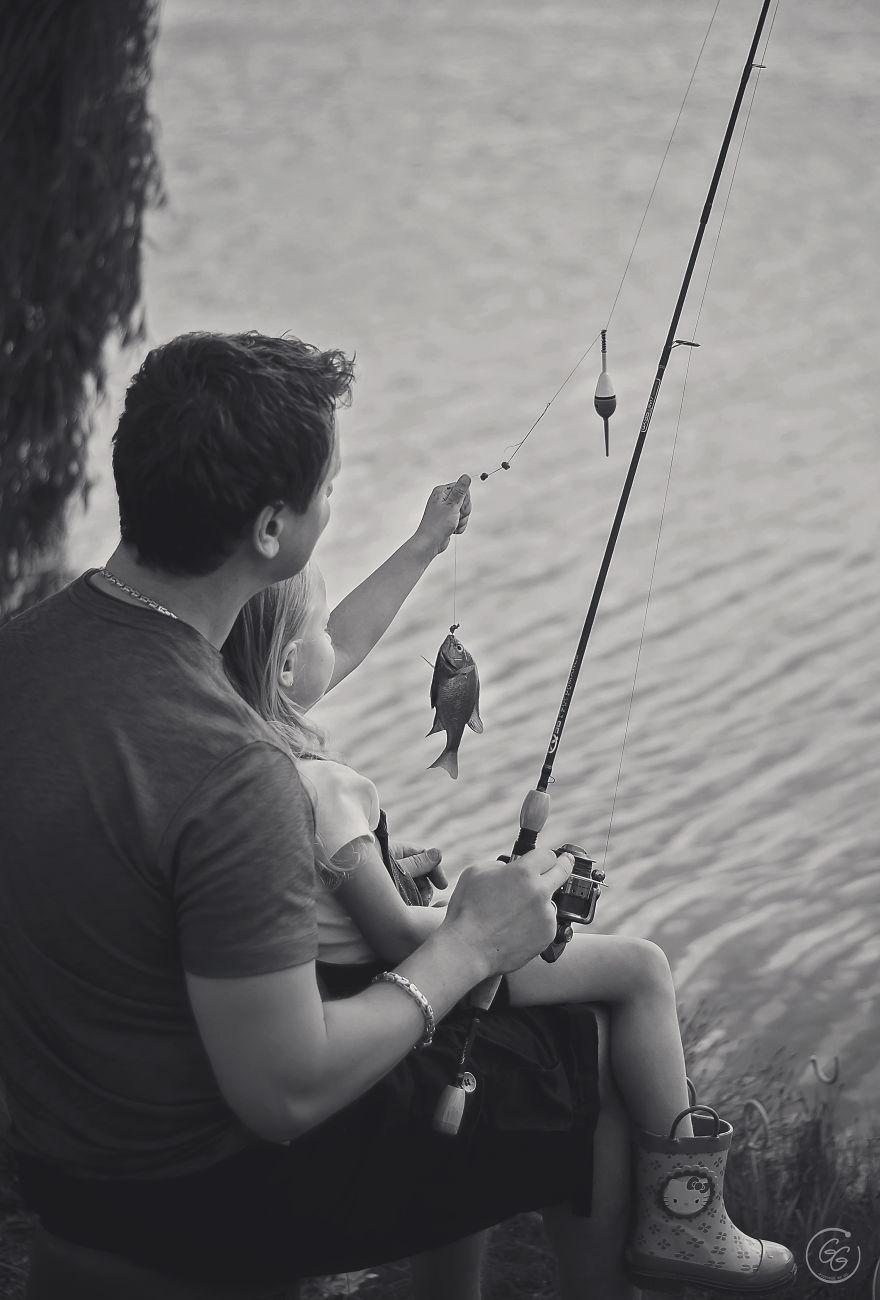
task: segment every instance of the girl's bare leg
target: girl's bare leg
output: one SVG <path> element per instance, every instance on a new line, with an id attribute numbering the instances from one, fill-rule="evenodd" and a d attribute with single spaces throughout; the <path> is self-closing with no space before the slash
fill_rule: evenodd
<path id="1" fill-rule="evenodd" d="M 678 1021 L 674 986 L 665 954 L 655 944 L 643 939 L 595 934 L 576 934 L 557 963 L 546 963 L 539 957 L 508 977 L 512 1004 L 522 1006 L 564 1002 L 598 1002 L 607 1005 L 610 1016 L 610 1062 L 614 1078 L 631 1121 L 642 1129 L 666 1136 L 675 1117 L 688 1106 L 685 1065 Z M 678 1128 L 678 1137 L 693 1134 L 688 1118 Z"/>
<path id="2" fill-rule="evenodd" d="M 480 1232 L 470 1236 L 412 1257 L 410 1263 L 416 1300 L 481 1300 L 481 1263 L 487 1232 Z"/>
<path id="3" fill-rule="evenodd" d="M 543 1212 L 544 1226 L 559 1263 L 561 1300 L 637 1300 L 641 1293 L 627 1280 L 622 1267 L 622 1254 L 629 1226 L 631 1157 L 627 1116 L 613 1082 L 609 1068 L 608 1019 L 603 1008 L 595 1008 L 599 1027 L 599 1079 L 601 1108 L 594 1139 L 594 1169 L 591 1214 L 589 1218 L 574 1216 L 566 1206 L 550 1207 Z"/>

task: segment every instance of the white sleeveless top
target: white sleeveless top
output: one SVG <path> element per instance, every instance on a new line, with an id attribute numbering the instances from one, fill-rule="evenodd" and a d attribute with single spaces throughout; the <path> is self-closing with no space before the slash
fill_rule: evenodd
<path id="1" fill-rule="evenodd" d="M 373 783 L 350 767 L 333 759 L 297 759 L 297 766 L 314 807 L 317 834 L 328 857 L 332 858 L 343 847 L 359 837 L 371 836 L 380 816 L 378 793 Z M 321 885 L 316 894 L 319 949 L 318 960 L 335 964 L 360 964 L 375 960 L 376 956 L 347 912 L 329 888 Z"/>

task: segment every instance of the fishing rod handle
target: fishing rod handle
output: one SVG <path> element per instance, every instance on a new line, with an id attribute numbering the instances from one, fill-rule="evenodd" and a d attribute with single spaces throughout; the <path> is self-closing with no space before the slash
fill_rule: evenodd
<path id="1" fill-rule="evenodd" d="M 507 861 L 522 856 L 536 847 L 538 834 L 546 822 L 550 809 L 550 799 L 546 792 L 536 789 L 528 791 L 523 803 L 520 814 L 520 829 L 512 851 Z M 477 985 L 472 992 L 469 1000 L 472 1006 L 487 1011 L 494 1000 L 501 982 L 501 976 L 494 976 Z"/>
<path id="2" fill-rule="evenodd" d="M 511 859 L 522 856 L 536 847 L 538 834 L 542 830 L 550 811 L 550 798 L 546 792 L 539 789 L 532 789 L 527 792 L 520 813 L 520 827 L 517 839 L 510 855 Z"/>

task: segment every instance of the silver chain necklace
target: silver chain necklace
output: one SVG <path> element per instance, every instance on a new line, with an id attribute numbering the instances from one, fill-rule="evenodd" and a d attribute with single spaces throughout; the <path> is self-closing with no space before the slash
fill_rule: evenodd
<path id="1" fill-rule="evenodd" d="M 160 613 L 172 619 L 177 620 L 178 616 L 162 605 L 139 592 L 120 580 L 105 567 L 101 567 L 97 571 L 106 580 L 134 598 Z"/>

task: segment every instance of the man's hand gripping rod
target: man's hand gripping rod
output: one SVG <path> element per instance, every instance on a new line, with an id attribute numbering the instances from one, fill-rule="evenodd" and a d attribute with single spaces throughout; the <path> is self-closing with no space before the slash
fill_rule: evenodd
<path id="1" fill-rule="evenodd" d="M 572 937 L 574 923 L 588 924 L 593 920 L 600 889 L 606 874 L 596 866 L 581 847 L 566 842 L 555 850 L 557 857 L 564 852 L 571 853 L 574 859 L 574 870 L 565 883 L 552 896 L 557 912 L 557 930 L 555 938 L 541 954 L 544 960 L 553 962 L 557 960 Z M 520 812 L 520 829 L 513 849 L 506 861 L 522 856 L 536 847 L 538 835 L 543 828 L 549 814 L 550 800 L 546 791 L 536 787 L 527 793 Z M 500 984 L 500 977 L 494 977 L 478 985 L 473 991 L 469 1000 L 473 1006 L 485 1010 L 491 1006 Z"/>
<path id="2" fill-rule="evenodd" d="M 557 929 L 555 938 L 540 955 L 548 962 L 556 961 L 571 938 L 573 922 L 587 924 L 592 920 L 604 872 L 593 867 L 593 863 L 579 846 L 567 843 L 556 849 L 557 857 L 564 852 L 572 853 L 575 868 L 564 885 L 554 892 L 553 901 L 557 911 Z M 489 1009 L 499 988 L 501 977 L 492 977 L 476 987 L 468 999 L 472 1012 L 471 1023 L 462 1049 L 455 1082 L 443 1088 L 432 1124 L 437 1131 L 453 1137 L 459 1132 L 467 1094 L 477 1087 L 475 1075 L 471 1072 L 470 1055 L 482 1013 Z M 528 792 L 521 808 L 519 833 L 511 854 L 498 859 L 506 862 L 523 855 L 536 847 L 537 837 L 547 819 L 550 803 L 546 790 L 534 789 Z"/>

